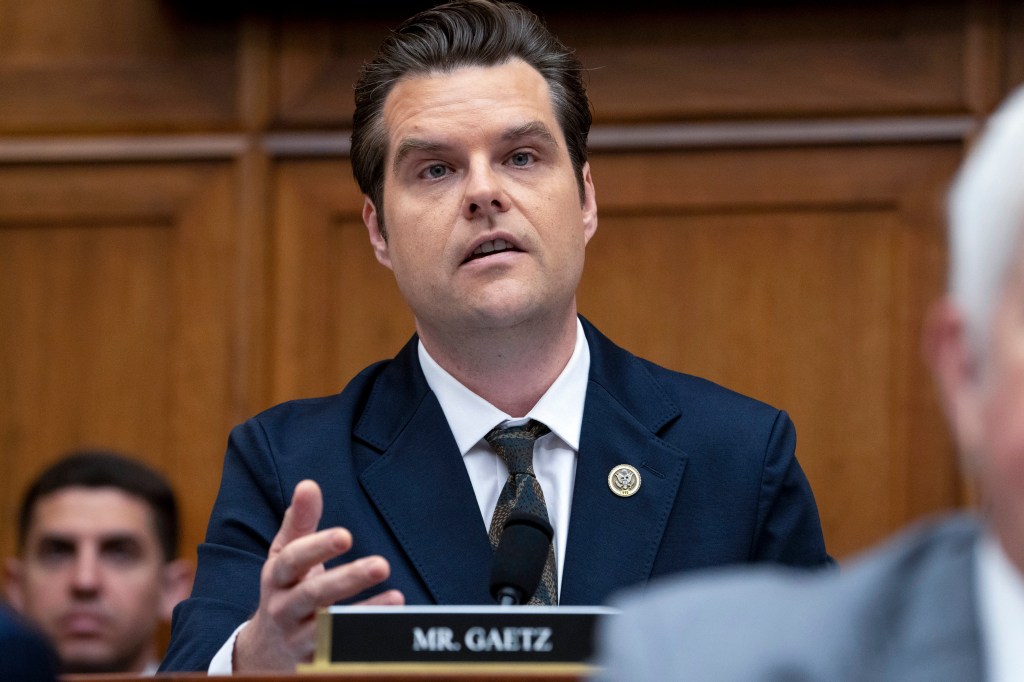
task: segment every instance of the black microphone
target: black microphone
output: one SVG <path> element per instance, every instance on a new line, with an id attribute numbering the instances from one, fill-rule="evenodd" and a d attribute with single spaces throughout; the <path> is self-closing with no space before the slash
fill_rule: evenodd
<path id="1" fill-rule="evenodd" d="M 553 534 L 553 530 L 548 520 L 542 517 L 515 510 L 507 519 L 495 553 L 490 582 L 490 593 L 497 603 L 503 605 L 516 605 L 528 602 L 535 592 L 540 581 L 548 555 Z"/>

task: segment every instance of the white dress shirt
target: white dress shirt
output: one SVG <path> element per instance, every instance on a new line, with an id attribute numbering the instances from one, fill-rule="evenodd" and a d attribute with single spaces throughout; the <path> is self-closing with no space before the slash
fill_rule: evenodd
<path id="1" fill-rule="evenodd" d="M 517 425 L 536 418 L 552 431 L 536 441 L 534 449 L 534 469 L 543 492 L 554 534 L 553 543 L 557 567 L 558 589 L 560 593 L 576 465 L 590 365 L 590 354 L 581 323 L 577 317 L 575 346 L 569 361 L 556 380 L 525 417 L 516 419 L 492 405 L 460 383 L 431 357 L 420 341 L 417 354 L 428 385 L 437 397 L 462 456 L 475 492 L 486 533 L 499 496 L 508 476 L 506 464 L 485 441 L 484 436 L 498 424 Z M 208 669 L 209 674 L 231 674 L 234 642 L 245 622 L 236 629 L 214 657 Z"/>
<path id="2" fill-rule="evenodd" d="M 977 569 L 976 573 L 981 634 L 983 645 L 986 679 L 990 682 L 1021 681 L 1024 668 L 1024 576 L 1011 562 L 995 537 L 989 532 L 979 543 L 977 554 Z"/>
<path id="3" fill-rule="evenodd" d="M 419 358 L 428 384 L 437 397 L 462 455 L 476 495 L 485 529 L 489 528 L 493 511 L 509 473 L 505 464 L 483 437 L 498 424 L 519 425 L 532 418 L 545 424 L 552 432 L 536 440 L 534 451 L 534 469 L 543 492 L 554 534 L 553 540 L 560 592 L 574 481 L 590 362 L 590 355 L 581 324 L 577 318 L 575 347 L 571 357 L 560 375 L 524 418 L 514 419 L 465 387 L 435 362 L 420 342 Z"/>

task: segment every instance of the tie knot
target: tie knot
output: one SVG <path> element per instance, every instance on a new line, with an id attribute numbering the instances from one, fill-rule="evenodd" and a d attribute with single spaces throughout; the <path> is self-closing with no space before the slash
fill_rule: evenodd
<path id="1" fill-rule="evenodd" d="M 503 427 L 499 426 L 494 428 L 484 438 L 505 461 L 511 475 L 528 473 L 532 473 L 533 446 L 536 439 L 548 433 L 550 429 L 542 423 L 535 420 L 531 420 L 520 426 Z"/>

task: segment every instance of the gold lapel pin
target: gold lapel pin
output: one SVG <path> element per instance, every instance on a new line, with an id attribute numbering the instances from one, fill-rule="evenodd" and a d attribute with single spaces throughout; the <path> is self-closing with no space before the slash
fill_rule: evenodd
<path id="1" fill-rule="evenodd" d="M 637 492 L 641 485 L 641 477 L 639 471 L 633 466 L 626 464 L 621 464 L 612 468 L 608 477 L 608 485 L 610 490 L 619 497 L 627 497 L 631 496 Z"/>

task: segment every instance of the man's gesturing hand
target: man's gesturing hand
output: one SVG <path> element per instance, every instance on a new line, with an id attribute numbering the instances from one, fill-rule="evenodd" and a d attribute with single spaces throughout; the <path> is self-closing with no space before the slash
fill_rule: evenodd
<path id="1" fill-rule="evenodd" d="M 369 556 L 325 570 L 323 562 L 350 550 L 353 538 L 346 529 L 338 527 L 316 531 L 323 510 L 323 500 L 319 486 L 310 479 L 297 484 L 292 499 L 261 571 L 259 608 L 252 619 L 237 635 L 233 657 L 233 667 L 236 672 L 262 670 L 294 671 L 298 663 L 311 660 L 315 643 L 315 614 L 317 609 L 351 597 L 385 580 L 390 572 L 389 563 L 381 556 Z M 398 590 L 389 590 L 366 600 L 362 604 L 399 605 L 404 604 L 404 596 Z"/>

